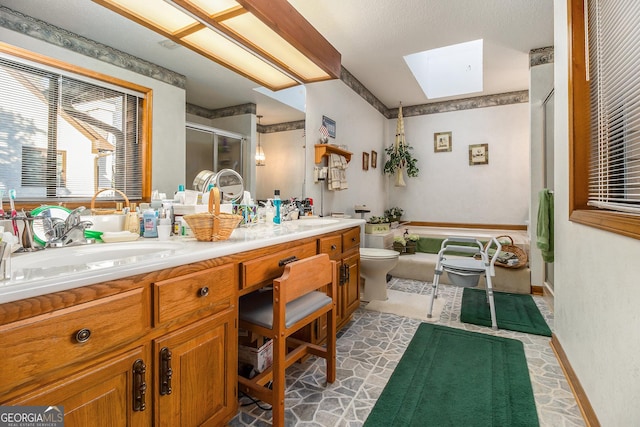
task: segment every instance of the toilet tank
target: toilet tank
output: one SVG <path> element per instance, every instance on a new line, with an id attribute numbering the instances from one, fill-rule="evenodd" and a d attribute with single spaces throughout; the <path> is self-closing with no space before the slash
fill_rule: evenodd
<path id="1" fill-rule="evenodd" d="M 390 231 L 391 232 L 380 234 L 365 234 L 364 247 L 368 248 L 391 249 L 393 248 L 394 232 Z"/>

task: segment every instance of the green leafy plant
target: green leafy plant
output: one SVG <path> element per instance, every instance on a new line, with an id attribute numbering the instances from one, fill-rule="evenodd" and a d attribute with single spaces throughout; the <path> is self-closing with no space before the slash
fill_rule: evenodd
<path id="1" fill-rule="evenodd" d="M 407 241 L 405 240 L 403 236 L 395 236 L 394 239 L 394 243 L 396 243 L 400 244 L 404 246 L 406 246 Z"/>
<path id="2" fill-rule="evenodd" d="M 404 212 L 402 208 L 398 207 L 393 207 L 388 209 L 384 211 L 385 216 L 393 218 L 397 218 L 402 216 Z"/>
<path id="3" fill-rule="evenodd" d="M 387 147 L 385 151 L 387 158 L 383 170 L 384 174 L 394 174 L 399 170 L 406 167 L 407 175 L 410 177 L 417 177 L 419 173 L 419 170 L 417 166 L 417 159 L 413 157 L 411 153 L 412 147 L 406 144 L 402 144 L 397 147 L 393 146 Z"/>
<path id="4" fill-rule="evenodd" d="M 368 223 L 373 224 L 379 224 L 388 223 L 391 221 L 385 216 L 371 216 L 367 221 Z"/>
<path id="5" fill-rule="evenodd" d="M 413 242 L 417 242 L 419 239 L 419 235 L 414 234 L 410 234 L 406 236 L 406 240 Z"/>

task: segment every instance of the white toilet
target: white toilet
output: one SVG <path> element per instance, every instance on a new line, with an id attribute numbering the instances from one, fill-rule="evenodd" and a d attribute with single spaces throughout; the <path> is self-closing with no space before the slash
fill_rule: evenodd
<path id="1" fill-rule="evenodd" d="M 386 277 L 387 273 L 395 267 L 398 261 L 399 256 L 399 252 L 393 250 L 374 248 L 360 248 L 360 270 L 361 276 L 365 279 L 364 290 L 361 295 L 361 300 L 365 301 L 380 300 L 387 300 L 387 284 Z"/>

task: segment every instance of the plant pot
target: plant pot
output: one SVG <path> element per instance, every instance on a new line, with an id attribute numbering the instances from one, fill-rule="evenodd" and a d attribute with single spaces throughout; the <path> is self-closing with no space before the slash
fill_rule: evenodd
<path id="1" fill-rule="evenodd" d="M 403 169 L 398 169 L 396 173 L 396 177 L 395 184 L 396 187 L 402 187 L 406 186 L 406 184 L 403 177 Z"/>
<path id="2" fill-rule="evenodd" d="M 393 249 L 398 252 L 402 255 L 405 254 L 406 250 L 406 248 L 402 243 L 394 242 L 393 245 Z"/>
<path id="3" fill-rule="evenodd" d="M 366 223 L 365 226 L 365 233 L 368 234 L 381 234 L 388 233 L 390 229 L 390 224 L 388 223 L 384 223 L 374 224 Z"/>
<path id="4" fill-rule="evenodd" d="M 417 243 L 418 242 L 408 241 L 407 240 L 406 247 L 406 254 L 414 254 L 416 253 Z"/>

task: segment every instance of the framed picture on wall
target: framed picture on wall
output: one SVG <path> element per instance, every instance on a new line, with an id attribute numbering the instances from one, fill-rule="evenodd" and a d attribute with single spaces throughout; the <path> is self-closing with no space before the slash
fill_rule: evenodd
<path id="1" fill-rule="evenodd" d="M 473 145 L 469 145 L 469 165 L 475 165 L 488 164 L 488 144 L 477 144 Z"/>
<path id="2" fill-rule="evenodd" d="M 434 133 L 434 152 L 452 152 L 452 132 L 450 131 L 448 132 L 442 132 Z"/>
<path id="3" fill-rule="evenodd" d="M 333 120 L 323 115 L 322 120 L 322 124 L 328 131 L 328 136 L 332 138 L 336 138 L 336 122 Z"/>
<path id="4" fill-rule="evenodd" d="M 362 169 L 366 171 L 367 170 L 369 169 L 369 153 L 367 152 L 363 152 L 362 159 Z"/>
<path id="5" fill-rule="evenodd" d="M 371 152 L 371 167 L 373 168 L 377 168 L 377 152 L 373 150 Z"/>

